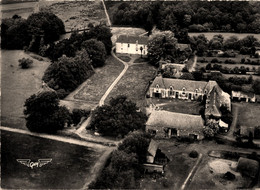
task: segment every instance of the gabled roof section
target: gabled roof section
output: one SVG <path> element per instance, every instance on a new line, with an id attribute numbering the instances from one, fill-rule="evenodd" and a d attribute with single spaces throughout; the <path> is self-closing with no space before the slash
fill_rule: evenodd
<path id="1" fill-rule="evenodd" d="M 139 44 L 147 45 L 148 41 L 148 37 L 146 36 L 141 36 L 125 35 L 121 35 L 117 38 L 116 43 L 127 43 L 136 44 L 138 41 L 138 45 Z"/>
<path id="2" fill-rule="evenodd" d="M 217 117 L 221 117 L 221 115 L 222 115 L 220 111 L 219 112 L 220 104 L 219 99 L 221 91 L 220 92 L 217 84 L 216 87 L 215 85 L 211 91 L 210 90 L 209 96 L 206 103 L 205 114 L 206 116 L 210 116 L 211 115 Z"/>
<path id="3" fill-rule="evenodd" d="M 188 129 L 195 130 L 202 130 L 204 125 L 204 122 L 201 116 L 199 115 L 193 115 L 180 113 L 165 111 L 162 110 L 158 111 L 152 111 L 152 113 L 150 115 L 146 124 L 147 126 L 166 127 L 180 129 L 184 129 L 184 130 Z"/>
<path id="4" fill-rule="evenodd" d="M 163 78 L 161 76 L 157 76 L 159 77 L 156 77 L 151 85 L 151 87 L 156 88 L 156 85 L 159 85 L 160 88 L 169 88 L 172 86 L 174 90 L 177 90 L 182 91 L 184 87 L 186 91 L 191 91 L 195 92 L 195 90 L 201 91 L 200 90 L 204 91 L 208 83 L 209 82 L 201 81 L 185 80 L 181 79 L 177 79 Z M 209 92 L 209 91 L 210 90 L 206 91 Z"/>
<path id="5" fill-rule="evenodd" d="M 184 44 L 178 43 L 177 45 L 177 49 L 181 50 L 179 51 L 184 51 L 186 49 L 190 49 L 190 45 L 188 44 Z"/>
<path id="6" fill-rule="evenodd" d="M 149 154 L 154 157 L 155 157 L 158 147 L 158 143 L 152 139 L 151 139 L 148 149 L 148 154 Z"/>

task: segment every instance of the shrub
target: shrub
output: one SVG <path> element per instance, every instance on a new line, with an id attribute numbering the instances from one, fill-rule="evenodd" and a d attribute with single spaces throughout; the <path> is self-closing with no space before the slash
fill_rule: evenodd
<path id="1" fill-rule="evenodd" d="M 197 158 L 198 156 L 198 152 L 194 150 L 190 152 L 189 155 L 191 158 Z"/>
<path id="2" fill-rule="evenodd" d="M 73 109 L 71 116 L 72 120 L 72 123 L 75 125 L 77 125 L 80 121 L 82 117 L 88 117 L 90 113 L 90 112 L 89 110 L 77 109 Z"/>
<path id="3" fill-rule="evenodd" d="M 20 65 L 22 69 L 26 69 L 30 67 L 32 67 L 30 66 L 34 63 L 33 62 L 32 60 L 28 58 L 26 59 L 27 58 L 23 58 L 18 60 L 19 63 L 19 67 Z"/>
<path id="4" fill-rule="evenodd" d="M 233 180 L 231 181 L 235 180 L 236 176 L 232 173 L 228 171 L 228 172 L 225 173 L 223 177 L 223 178 L 229 180 Z"/>
<path id="5" fill-rule="evenodd" d="M 211 63 L 219 63 L 219 60 L 217 58 L 213 58 L 211 61 Z"/>

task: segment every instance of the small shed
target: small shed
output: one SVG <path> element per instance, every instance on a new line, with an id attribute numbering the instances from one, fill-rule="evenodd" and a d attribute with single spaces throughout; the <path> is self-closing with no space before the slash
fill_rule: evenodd
<path id="1" fill-rule="evenodd" d="M 245 175 L 249 177 L 254 178 L 257 176 L 259 169 L 259 163 L 255 160 L 250 159 L 246 158 L 240 157 L 238 161 L 237 170 L 238 171 L 243 175 Z"/>
<path id="2" fill-rule="evenodd" d="M 221 120 L 219 122 L 219 127 L 222 128 L 226 133 L 228 130 L 228 124 Z"/>

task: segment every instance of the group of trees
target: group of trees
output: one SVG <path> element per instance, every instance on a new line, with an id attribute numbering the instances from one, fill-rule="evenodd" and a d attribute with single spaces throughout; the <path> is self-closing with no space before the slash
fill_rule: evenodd
<path id="1" fill-rule="evenodd" d="M 260 47 L 260 41 L 252 35 L 247 36 L 242 39 L 238 39 L 238 37 L 236 36 L 231 36 L 225 39 L 224 38 L 221 34 L 217 35 L 214 35 L 212 39 L 210 40 L 207 39 L 204 34 L 199 35 L 191 37 L 190 40 L 190 44 L 193 51 L 196 51 L 198 56 L 202 56 L 206 54 L 209 50 L 222 50 L 226 51 L 227 50 L 236 50 L 238 51 L 242 54 L 248 54 L 254 56 L 255 56 L 256 47 Z M 235 56 L 235 54 L 226 52 L 221 56 L 231 57 Z"/>
<path id="2" fill-rule="evenodd" d="M 55 133 L 59 130 L 62 130 L 66 123 L 69 127 L 72 124 L 77 125 L 80 121 L 81 117 L 88 117 L 90 111 L 85 110 L 75 109 L 70 113 L 68 109 L 63 106 L 59 106 L 59 99 L 55 91 L 47 87 L 45 87 L 39 92 L 31 96 L 26 100 L 25 104 L 25 108 L 24 112 L 26 121 L 26 125 L 29 130 L 34 132 Z"/>
<path id="3" fill-rule="evenodd" d="M 136 106 L 136 104 L 127 99 L 125 96 L 119 96 L 110 100 L 110 105 L 104 105 L 100 107 L 99 107 L 94 111 L 92 120 L 90 126 L 93 130 L 95 130 L 101 134 L 107 136 L 122 137 L 126 135 L 131 131 L 137 130 L 140 129 L 144 130 L 145 128 L 145 123 L 147 119 L 147 117 L 144 113 L 140 112 Z"/>
<path id="4" fill-rule="evenodd" d="M 250 68 L 249 67 L 245 67 L 243 66 L 231 68 L 227 67 L 222 67 L 222 65 L 220 64 L 215 64 L 213 65 L 210 63 L 206 65 L 205 69 L 208 70 L 213 70 L 217 71 L 215 70 L 222 72 L 220 73 L 229 74 L 247 74 L 245 73 L 250 71 Z M 255 71 L 256 73 L 256 70 Z"/>
<path id="5" fill-rule="evenodd" d="M 236 32 L 242 32 L 259 33 L 260 31 L 259 17 L 260 3 L 258 2 L 193 2 L 158 2 L 124 2 L 123 1 L 113 13 L 113 24 L 118 25 L 128 25 L 140 27 L 151 30 L 155 24 L 160 30 L 173 30 L 171 31 L 180 30 L 185 28 L 190 31 L 199 32 L 215 31 Z M 113 3 L 106 3 L 109 8 L 114 5 Z"/>
<path id="6" fill-rule="evenodd" d="M 97 179 L 97 180 L 89 185 L 89 189 L 135 189 L 139 188 L 138 181 L 143 173 L 142 169 L 142 165 L 146 160 L 146 154 L 150 141 L 151 137 L 149 134 L 139 131 L 135 131 L 130 133 L 119 146 L 118 149 L 113 152 L 106 166 L 103 170 L 101 174 Z"/>
<path id="7" fill-rule="evenodd" d="M 85 31 L 81 34 L 76 32 L 72 33 L 69 39 L 60 40 L 59 42 L 55 44 L 53 43 L 47 48 L 45 52 L 45 56 L 49 57 L 51 60 L 56 61 L 60 56 L 65 55 L 71 57 L 75 56 L 75 53 L 79 50 L 85 49 L 89 55 L 93 63 L 94 68 L 95 67 L 104 65 L 106 55 L 110 55 L 112 47 L 112 42 L 111 40 L 112 34 L 109 28 L 103 25 L 99 25 L 91 27 L 90 27 L 88 31 Z"/>
<path id="8" fill-rule="evenodd" d="M 46 70 L 43 77 L 43 81 L 48 84 L 48 86 L 57 91 L 59 98 L 63 98 L 76 88 L 83 82 L 91 76 L 94 72 L 94 70 L 92 66 L 92 63 L 86 50 L 77 51 L 75 57 L 68 57 L 64 55 L 50 65 Z"/>
<path id="9" fill-rule="evenodd" d="M 104 66 L 107 55 L 111 54 L 112 44 L 111 37 L 112 35 L 110 29 L 105 26 L 99 25 L 97 26 L 92 26 L 89 30 L 82 33 L 82 34 L 74 32 L 69 39 L 65 39 L 60 41 L 56 44 L 52 43 L 46 48 L 44 52 L 44 56 L 48 56 L 53 62 L 47 69 L 44 74 L 43 79 L 49 86 L 57 91 L 60 98 L 63 98 L 77 87 L 94 73 L 94 67 L 99 67 Z"/>
<path id="10" fill-rule="evenodd" d="M 60 35 L 65 33 L 65 28 L 62 20 L 52 13 L 48 12 L 40 12 L 29 15 L 28 19 L 24 19 L 17 15 L 15 15 L 11 18 L 7 18 L 2 20 L 1 27 L 1 48 L 6 49 L 27 49 L 34 52 L 38 53 L 41 44 L 42 46 L 55 41 L 58 40 Z"/>
<path id="11" fill-rule="evenodd" d="M 45 91 L 45 90 L 37 94 L 34 94 L 27 99 L 25 103 L 25 108 L 24 113 L 26 117 L 26 125 L 27 127 L 30 131 L 37 132 L 54 133 L 59 130 L 63 129 L 65 125 L 65 123 L 71 123 L 70 113 L 69 112 L 67 108 L 62 106 L 59 106 L 59 99 L 56 92 L 52 90 L 49 90 Z"/>

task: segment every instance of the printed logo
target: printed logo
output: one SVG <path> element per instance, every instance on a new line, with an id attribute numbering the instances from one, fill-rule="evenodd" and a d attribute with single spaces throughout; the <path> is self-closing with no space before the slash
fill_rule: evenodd
<path id="1" fill-rule="evenodd" d="M 38 159 L 38 161 L 36 162 L 31 162 L 31 160 L 29 159 L 17 159 L 17 163 L 18 162 L 26 166 L 31 168 L 32 170 L 34 166 L 35 167 L 41 167 L 47 164 L 53 160 L 51 159 Z"/>

